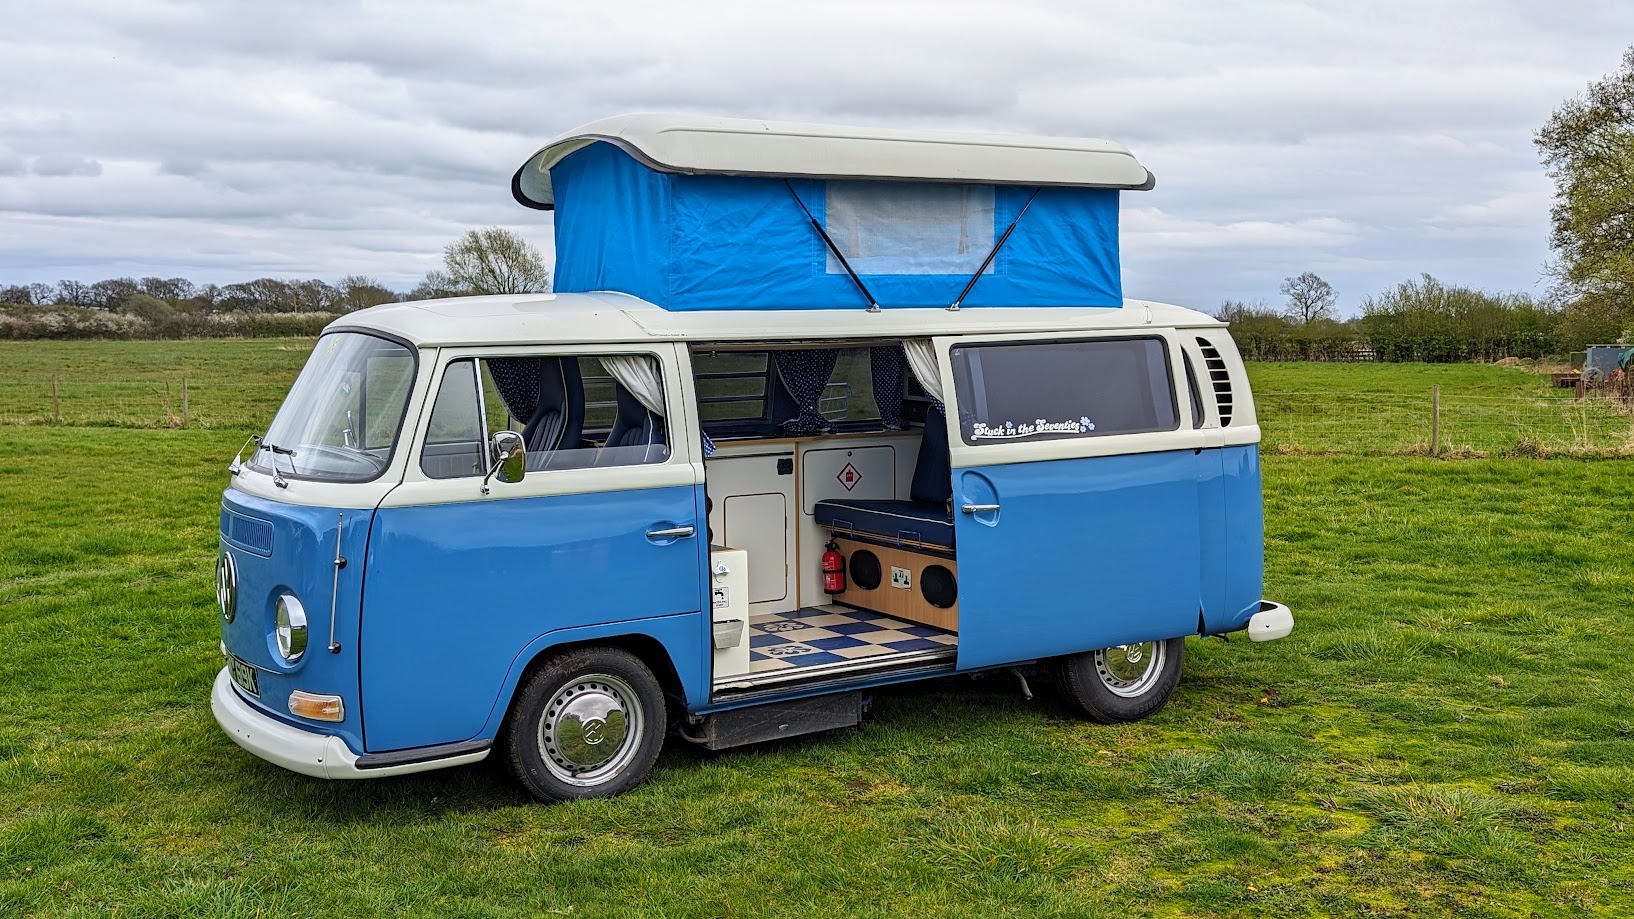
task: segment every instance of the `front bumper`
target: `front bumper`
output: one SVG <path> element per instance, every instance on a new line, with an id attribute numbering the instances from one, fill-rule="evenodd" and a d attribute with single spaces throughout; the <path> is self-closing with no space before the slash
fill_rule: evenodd
<path id="1" fill-rule="evenodd" d="M 240 697 L 224 667 L 218 674 L 212 689 L 211 706 L 216 721 L 234 742 L 256 756 L 297 773 L 325 779 L 363 779 L 415 773 L 480 761 L 488 755 L 487 749 L 441 758 L 368 768 L 359 768 L 360 757 L 351 751 L 339 737 L 310 731 L 279 721 L 257 710 Z"/>
<path id="2" fill-rule="evenodd" d="M 1255 642 L 1268 641 L 1284 638 L 1293 631 L 1294 621 L 1291 611 L 1286 605 L 1263 599 L 1260 603 L 1260 610 L 1250 617 L 1247 628 L 1249 638 Z"/>

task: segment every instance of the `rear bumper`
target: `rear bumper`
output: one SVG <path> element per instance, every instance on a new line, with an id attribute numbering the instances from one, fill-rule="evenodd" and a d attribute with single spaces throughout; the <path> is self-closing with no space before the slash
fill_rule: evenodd
<path id="1" fill-rule="evenodd" d="M 1282 604 L 1262 599 L 1259 611 L 1253 614 L 1248 621 L 1247 630 L 1249 638 L 1256 642 L 1275 640 L 1283 638 L 1290 634 L 1294 626 L 1294 620 L 1290 609 Z"/>
<path id="2" fill-rule="evenodd" d="M 488 755 L 486 747 L 452 756 L 373 767 L 360 767 L 360 757 L 351 751 L 339 737 L 305 730 L 272 718 L 256 709 L 242 699 L 233 685 L 227 669 L 222 668 L 212 688 L 211 705 L 215 720 L 234 742 L 259 758 L 300 774 L 327 779 L 366 779 L 414 773 L 480 761 Z"/>

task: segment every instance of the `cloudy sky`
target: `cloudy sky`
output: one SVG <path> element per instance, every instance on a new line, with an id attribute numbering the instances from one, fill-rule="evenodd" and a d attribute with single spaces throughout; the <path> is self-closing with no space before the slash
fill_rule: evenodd
<path id="1" fill-rule="evenodd" d="M 1530 138 L 1559 102 L 1617 66 L 1634 33 L 1634 4 L 1609 0 L 1385 0 L 1334 2 L 875 2 L 469 0 L 465 2 L 18 0 L 0 16 L 0 284 L 153 275 L 226 283 L 262 276 L 335 279 L 360 272 L 405 291 L 440 261 L 441 248 L 468 228 L 500 224 L 550 252 L 550 218 L 513 203 L 507 185 L 514 168 L 553 135 L 589 120 L 627 111 L 677 111 L 794 120 L 1113 138 L 1126 145 L 1159 177 L 1156 190 L 1123 197 L 1125 292 L 1211 310 L 1227 297 L 1280 304 L 1280 279 L 1310 269 L 1332 281 L 1348 314 L 1368 295 L 1420 272 L 1485 289 L 1544 292 L 1550 188 Z"/>

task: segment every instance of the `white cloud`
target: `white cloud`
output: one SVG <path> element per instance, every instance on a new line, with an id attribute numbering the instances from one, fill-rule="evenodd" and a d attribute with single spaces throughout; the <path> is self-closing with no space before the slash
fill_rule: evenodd
<path id="1" fill-rule="evenodd" d="M 94 177 L 102 175 L 102 164 L 84 157 L 62 154 L 48 154 L 39 157 L 33 162 L 32 171 L 34 175 L 49 178 L 72 177 Z"/>

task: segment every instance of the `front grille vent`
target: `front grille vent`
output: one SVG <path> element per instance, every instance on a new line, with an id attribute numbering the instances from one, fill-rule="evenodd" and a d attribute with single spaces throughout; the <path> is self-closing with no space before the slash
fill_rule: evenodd
<path id="1" fill-rule="evenodd" d="M 1208 375 L 1212 387 L 1222 426 L 1230 426 L 1233 411 L 1233 398 L 1231 381 L 1225 362 L 1218 349 L 1206 339 L 1200 337 L 1196 339 L 1203 354 Z"/>

